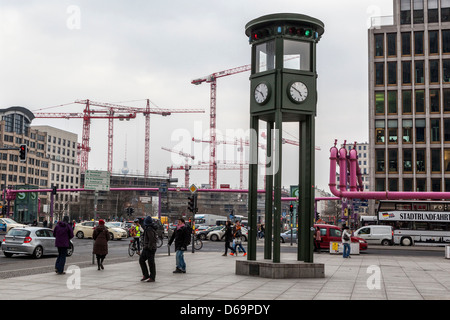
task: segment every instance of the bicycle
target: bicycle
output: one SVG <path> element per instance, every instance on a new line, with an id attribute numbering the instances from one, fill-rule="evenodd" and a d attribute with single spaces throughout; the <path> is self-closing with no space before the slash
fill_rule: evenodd
<path id="1" fill-rule="evenodd" d="M 128 249 L 128 253 L 131 258 L 135 253 L 137 251 L 138 251 L 136 244 L 136 240 L 133 238 L 130 242 Z"/>
<path id="2" fill-rule="evenodd" d="M 202 249 L 203 245 L 203 241 L 199 238 L 195 238 L 193 242 L 194 248 L 195 250 L 199 250 Z M 193 243 L 189 244 L 192 245 L 192 244 Z"/>

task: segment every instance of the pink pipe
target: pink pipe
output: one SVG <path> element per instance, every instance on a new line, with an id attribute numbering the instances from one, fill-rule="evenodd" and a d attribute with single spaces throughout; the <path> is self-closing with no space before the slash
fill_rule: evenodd
<path id="1" fill-rule="evenodd" d="M 338 151 L 335 146 L 330 149 L 330 176 L 329 185 L 331 193 L 337 197 L 341 198 L 345 197 L 346 198 L 374 199 L 379 200 L 398 200 L 402 199 L 406 200 L 415 199 L 431 199 L 435 200 L 446 199 L 450 199 L 450 192 L 397 192 L 381 191 L 383 192 L 375 191 L 366 192 L 362 191 L 354 191 L 338 190 L 336 187 L 336 166 L 338 158 Z M 339 158 L 340 163 L 343 163 L 343 159 Z"/>
<path id="2" fill-rule="evenodd" d="M 345 142 L 343 147 L 339 150 L 339 158 L 340 174 L 340 178 L 339 187 L 341 191 L 346 191 L 347 185 L 347 151 L 345 148 Z"/>
<path id="3" fill-rule="evenodd" d="M 357 179 L 357 164 L 358 166 L 357 159 L 357 153 L 356 149 L 351 149 L 349 153 L 350 163 L 350 191 L 357 191 L 356 183 Z"/>

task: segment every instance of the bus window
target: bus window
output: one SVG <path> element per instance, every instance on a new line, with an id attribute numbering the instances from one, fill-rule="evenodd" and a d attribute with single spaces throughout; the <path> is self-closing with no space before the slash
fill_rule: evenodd
<path id="1" fill-rule="evenodd" d="M 397 210 L 411 210 L 412 206 L 411 208 L 411 204 L 407 204 L 399 203 L 401 204 L 397 204 L 396 207 Z"/>
<path id="2" fill-rule="evenodd" d="M 380 202 L 379 205 L 379 211 L 395 210 L 395 203 L 387 202 Z"/>
<path id="3" fill-rule="evenodd" d="M 413 230 L 428 230 L 428 223 L 426 222 L 417 222 L 417 220 L 414 224 L 414 226 Z"/>
<path id="4" fill-rule="evenodd" d="M 447 231 L 447 225 L 449 225 L 445 223 L 433 222 L 434 223 L 430 223 L 430 230 L 439 231 Z"/>
<path id="5" fill-rule="evenodd" d="M 427 209 L 427 204 L 423 204 L 419 203 L 420 204 L 413 204 L 413 210 L 420 211 L 426 211 Z"/>

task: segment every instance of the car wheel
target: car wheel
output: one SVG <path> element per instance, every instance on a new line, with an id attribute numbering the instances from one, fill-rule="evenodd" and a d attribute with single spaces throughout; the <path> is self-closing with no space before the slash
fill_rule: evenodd
<path id="1" fill-rule="evenodd" d="M 206 235 L 204 234 L 200 234 L 199 238 L 201 239 L 199 240 L 206 240 Z"/>
<path id="2" fill-rule="evenodd" d="M 382 240 L 381 244 L 384 246 L 388 246 L 391 245 L 391 241 L 387 239 L 383 239 L 385 240 Z"/>
<path id="3" fill-rule="evenodd" d="M 72 256 L 74 250 L 73 245 L 70 245 L 70 246 L 67 251 L 67 256 Z"/>
<path id="4" fill-rule="evenodd" d="M 111 233 L 109 233 L 109 236 L 110 240 L 114 240 L 114 235 Z"/>
<path id="5" fill-rule="evenodd" d="M 5 257 L 9 258 L 13 256 L 13 254 L 8 252 L 4 252 Z"/>
<path id="6" fill-rule="evenodd" d="M 285 241 L 283 237 L 280 237 L 281 241 L 281 243 L 285 243 Z"/>
<path id="7" fill-rule="evenodd" d="M 78 239 L 83 239 L 84 237 L 84 233 L 82 231 L 78 231 L 76 235 Z"/>
<path id="8" fill-rule="evenodd" d="M 33 253 L 33 257 L 36 259 L 40 259 L 43 255 L 43 248 L 41 246 L 37 246 L 34 251 Z"/>
<path id="9" fill-rule="evenodd" d="M 213 241 L 218 241 L 219 239 L 219 238 L 216 234 L 212 234 L 214 235 L 211 235 L 210 240 Z"/>

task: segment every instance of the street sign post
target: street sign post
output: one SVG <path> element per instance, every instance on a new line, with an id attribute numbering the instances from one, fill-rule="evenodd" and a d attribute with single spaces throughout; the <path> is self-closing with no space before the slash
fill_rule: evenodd
<path id="1" fill-rule="evenodd" d="M 85 189 L 89 190 L 102 191 L 109 191 L 110 189 L 110 174 L 108 171 L 88 170 L 87 170 L 85 175 L 84 188 Z"/>

